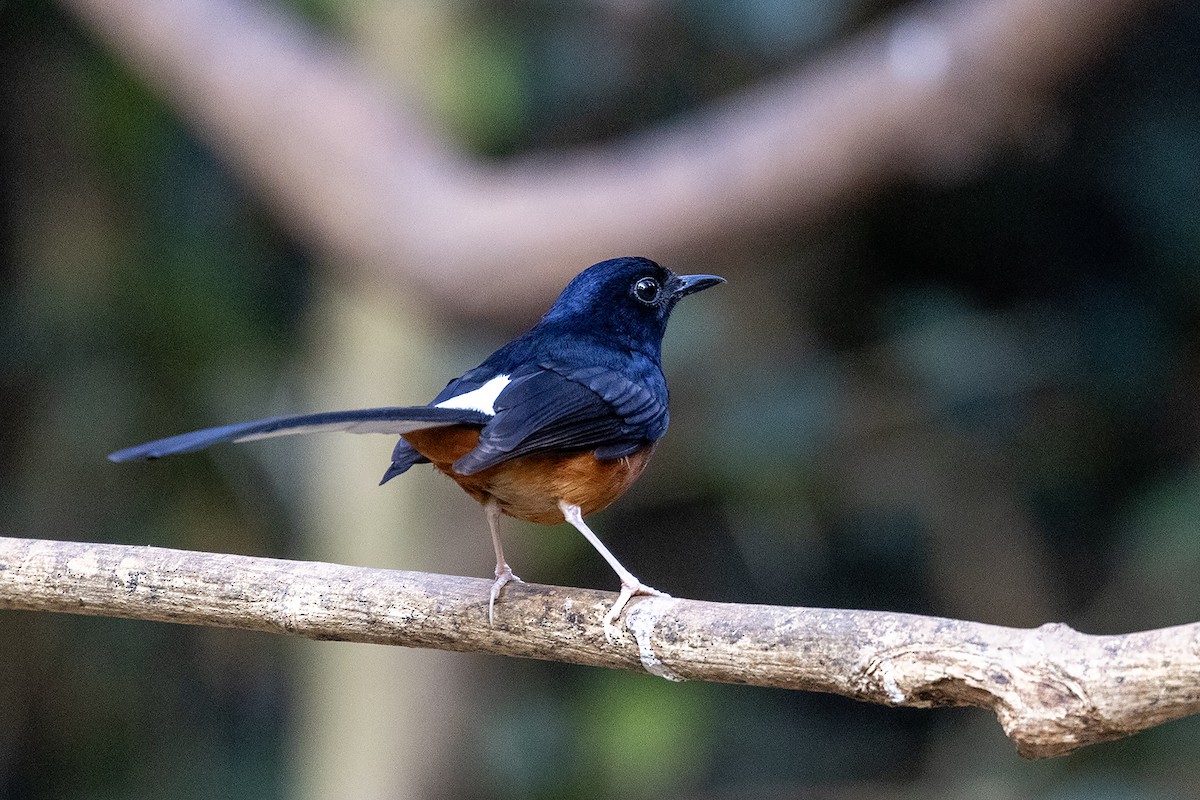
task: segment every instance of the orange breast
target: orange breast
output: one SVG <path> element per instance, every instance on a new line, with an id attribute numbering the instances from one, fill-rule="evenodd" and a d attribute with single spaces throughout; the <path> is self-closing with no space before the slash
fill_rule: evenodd
<path id="1" fill-rule="evenodd" d="M 558 505 L 559 499 L 580 507 L 584 515 L 603 509 L 623 494 L 638 478 L 648 462 L 653 450 L 653 444 L 621 459 L 597 460 L 591 451 L 535 454 L 508 461 L 469 476 L 454 474 L 451 464 L 477 446 L 479 430 L 467 425 L 410 432 L 402 437 L 480 503 L 495 499 L 503 512 L 509 516 L 541 524 L 557 524 L 564 520 Z"/>

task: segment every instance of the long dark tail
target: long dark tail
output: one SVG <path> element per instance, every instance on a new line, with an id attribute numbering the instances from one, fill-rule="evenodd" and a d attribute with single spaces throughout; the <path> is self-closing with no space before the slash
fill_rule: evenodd
<path id="1" fill-rule="evenodd" d="M 152 459 L 175 454 L 197 451 L 222 442 L 239 442 L 272 437 L 330 431 L 361 433 L 381 433 L 398 435 L 416 430 L 458 424 L 486 424 L 492 417 L 477 411 L 426 406 L 412 407 L 392 407 L 275 417 L 256 421 L 210 428 L 177 435 L 117 451 L 108 456 L 109 461 L 118 462 Z"/>

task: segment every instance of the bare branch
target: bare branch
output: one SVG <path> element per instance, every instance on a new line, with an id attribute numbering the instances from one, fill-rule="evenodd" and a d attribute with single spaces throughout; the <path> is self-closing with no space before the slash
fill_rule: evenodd
<path id="1" fill-rule="evenodd" d="M 972 166 L 1002 142 L 1032 136 L 1045 126 L 1054 91 L 1107 48 L 1153 0 L 982 0 L 914 6 L 821 60 L 670 124 L 605 145 L 487 166 L 440 141 L 422 108 L 379 85 L 352 56 L 317 38 L 283 13 L 246 0 L 62 0 L 156 87 L 274 203 L 298 234 L 340 257 L 359 275 L 420 291 L 462 311 L 484 315 L 541 308 L 546 299 L 528 287 L 560 285 L 586 263 L 626 252 L 674 258 L 702 255 L 718 244 L 776 227 L 809 223 L 849 200 L 903 176 L 940 180 Z"/>
<path id="2" fill-rule="evenodd" d="M 898 706 L 977 706 L 993 710 L 1022 755 L 1033 758 L 1061 755 L 1088 744 L 1119 738 L 1170 720 L 1200 712 L 1200 623 L 1118 636 L 1087 636 L 1058 623 L 1027 630 L 894 613 L 712 603 L 679 599 L 637 598 L 623 617 L 627 636 L 609 643 L 600 620 L 614 595 L 593 590 L 525 584 L 507 586 L 492 626 L 488 624 L 486 599 L 491 580 L 144 547 L 0 538 L 0 608 L 110 616 L 293 634 L 313 639 L 350 641 L 500 654 L 649 672 L 665 678 L 725 682 L 835 693 L 863 701 Z"/>

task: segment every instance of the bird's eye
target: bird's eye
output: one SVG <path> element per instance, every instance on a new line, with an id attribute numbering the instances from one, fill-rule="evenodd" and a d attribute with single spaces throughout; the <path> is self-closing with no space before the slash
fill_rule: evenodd
<path id="1" fill-rule="evenodd" d="M 650 305 L 654 304 L 659 298 L 661 291 L 659 282 L 653 278 L 649 277 L 643 277 L 636 282 L 633 286 L 633 294 L 639 301 L 645 304 Z"/>

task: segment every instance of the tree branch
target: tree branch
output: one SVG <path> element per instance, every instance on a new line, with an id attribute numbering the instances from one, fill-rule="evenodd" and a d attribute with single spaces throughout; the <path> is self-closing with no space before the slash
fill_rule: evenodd
<path id="1" fill-rule="evenodd" d="M 420 573 L 154 548 L 0 537 L 0 608 L 98 615 L 292 634 L 309 638 L 481 652 L 642 671 L 672 679 L 713 681 L 835 693 L 863 701 L 898 706 L 976 706 L 993 710 L 1022 755 L 1033 758 L 1061 755 L 1090 744 L 1117 738 L 1200 711 L 1200 623 L 1125 635 L 1091 637 L 1059 624 L 1020 629 L 895 613 L 713 603 L 678 599 L 638 598 L 622 619 L 628 635 L 616 642 L 606 642 L 600 617 L 614 598 L 610 592 L 529 584 L 509 584 L 497 608 L 495 625 L 487 624 L 488 580 Z"/>
<path id="2" fill-rule="evenodd" d="M 359 277 L 412 289 L 463 312 L 484 315 L 541 310 L 547 295 L 585 264 L 621 253 L 646 253 L 668 258 L 700 257 L 723 243 L 818 219 L 855 197 L 905 177 L 939 181 L 968 169 L 1002 142 L 1037 136 L 1050 119 L 1054 92 L 1111 44 L 1154 0 L 979 0 L 911 5 L 870 31 L 795 71 L 662 126 L 598 146 L 486 164 L 443 142 L 427 112 L 395 90 L 384 89 L 355 58 L 275 9 L 245 0 L 61 0 L 155 87 L 275 205 L 297 234 L 341 259 Z"/>

